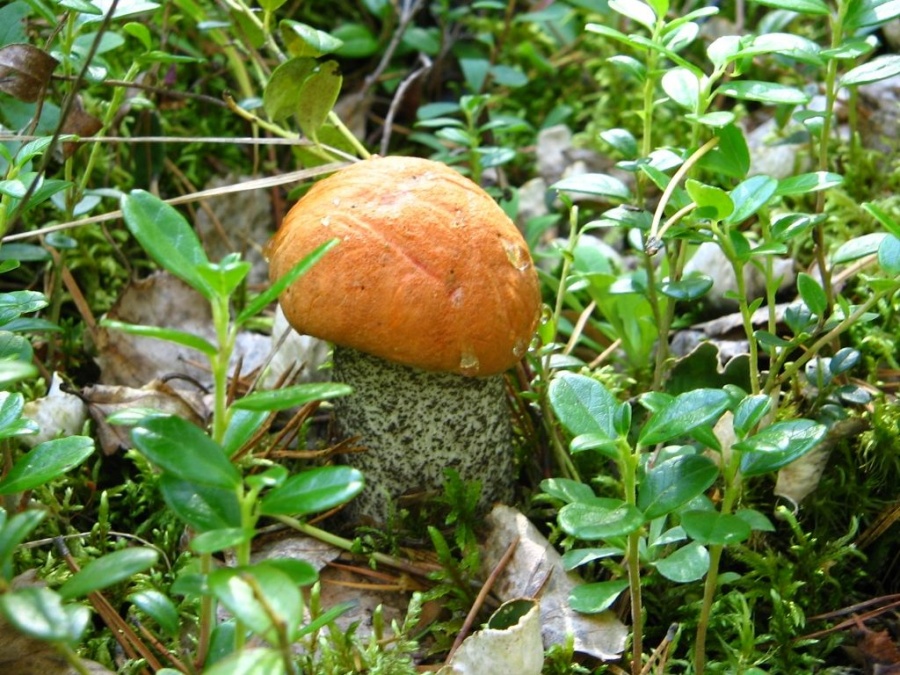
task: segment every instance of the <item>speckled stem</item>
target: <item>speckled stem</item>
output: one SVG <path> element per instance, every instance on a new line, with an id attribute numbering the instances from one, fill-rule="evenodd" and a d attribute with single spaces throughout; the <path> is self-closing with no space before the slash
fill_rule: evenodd
<path id="1" fill-rule="evenodd" d="M 495 502 L 510 500 L 515 476 L 510 415 L 502 375 L 484 378 L 475 378 L 445 373 L 433 373 L 388 362 L 351 349 L 335 347 L 333 361 L 333 380 L 352 385 L 355 394 L 335 401 L 337 423 L 344 438 L 357 437 L 367 452 L 348 454 L 345 461 L 364 472 L 367 488 L 348 506 L 351 518 L 386 523 L 393 502 L 401 495 L 439 489 L 443 483 L 445 467 L 454 467 L 465 481 L 479 480 L 482 484 L 481 507 L 485 510 Z"/>

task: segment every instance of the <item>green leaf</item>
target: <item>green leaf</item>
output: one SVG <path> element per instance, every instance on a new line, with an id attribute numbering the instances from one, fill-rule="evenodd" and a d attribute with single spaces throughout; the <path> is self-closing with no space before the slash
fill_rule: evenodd
<path id="1" fill-rule="evenodd" d="M 303 604 L 299 589 L 288 575 L 274 567 L 263 563 L 250 567 L 230 569 L 219 569 L 210 574 L 208 581 L 209 589 L 230 612 L 256 635 L 275 645 L 279 645 L 278 633 L 274 621 L 278 621 L 285 632 L 289 643 L 293 641 L 302 618 Z"/>
<path id="2" fill-rule="evenodd" d="M 705 545 L 720 545 L 725 546 L 735 544 L 745 540 L 751 536 L 751 526 L 742 519 L 732 514 L 722 514 L 715 511 L 703 510 L 686 511 L 682 516 L 681 524 L 687 534 L 698 543 Z"/>
<path id="3" fill-rule="evenodd" d="M 6 438 L 26 434 L 36 433 L 39 429 L 33 421 L 21 417 L 24 410 L 24 396 L 20 393 L 0 392 L 0 438 Z"/>
<path id="4" fill-rule="evenodd" d="M 551 478 L 542 480 L 540 486 L 543 492 L 553 498 L 568 503 L 580 501 L 588 501 L 594 498 L 594 491 L 590 486 L 575 480 L 563 478 Z"/>
<path id="5" fill-rule="evenodd" d="M 190 548 L 193 552 L 201 554 L 211 554 L 235 548 L 240 545 L 249 543 L 256 534 L 254 530 L 237 527 L 224 529 L 208 530 L 196 535 L 190 542 Z"/>
<path id="6" fill-rule="evenodd" d="M 746 220 L 758 212 L 775 194 L 778 187 L 778 181 L 768 176 L 760 175 L 751 177 L 741 182 L 731 191 L 730 196 L 734 206 L 734 211 L 724 220 L 728 224 L 738 224 Z"/>
<path id="7" fill-rule="evenodd" d="M 607 174 L 589 173 L 569 177 L 561 180 L 552 185 L 551 189 L 560 191 L 603 196 L 612 199 L 624 201 L 631 201 L 631 193 L 628 187 L 620 180 Z"/>
<path id="8" fill-rule="evenodd" d="M 279 557 L 266 559 L 262 564 L 276 569 L 287 575 L 296 586 L 309 586 L 315 583 L 320 578 L 316 569 L 310 562 L 293 558 Z"/>
<path id="9" fill-rule="evenodd" d="M 266 411 L 274 411 L 283 410 L 303 405 L 312 401 L 325 400 L 348 395 L 352 393 L 352 388 L 347 384 L 326 382 L 327 383 L 307 383 L 279 389 L 254 393 L 235 401 L 232 407 L 237 410 Z"/>
<path id="10" fill-rule="evenodd" d="M 743 439 L 759 424 L 762 419 L 771 409 L 772 401 L 770 397 L 764 394 L 758 394 L 745 397 L 734 410 L 733 427 L 738 438 Z"/>
<path id="11" fill-rule="evenodd" d="M 316 248 L 295 265 L 284 275 L 276 281 L 264 292 L 254 298 L 235 319 L 236 325 L 242 325 L 255 316 L 277 299 L 291 284 L 304 274 L 333 248 L 339 243 L 339 239 L 332 239 Z"/>
<path id="12" fill-rule="evenodd" d="M 316 29 L 306 24 L 286 19 L 279 22 L 282 36 L 289 53 L 293 57 L 316 57 L 339 50 L 344 45 L 341 40 L 325 32 Z"/>
<path id="13" fill-rule="evenodd" d="M 548 394 L 551 405 L 561 424 L 574 436 L 586 434 L 594 434 L 611 441 L 617 438 L 614 420 L 619 403 L 611 393 L 600 383 L 586 376 L 573 374 L 563 374 L 551 381 Z"/>
<path id="14" fill-rule="evenodd" d="M 734 210 L 734 204 L 728 194 L 720 188 L 704 184 L 694 179 L 688 179 L 685 183 L 686 191 L 699 208 L 713 211 L 711 215 L 707 217 L 717 221 L 721 221 L 727 218 Z"/>
<path id="15" fill-rule="evenodd" d="M 843 23 L 844 31 L 849 35 L 860 29 L 877 26 L 900 16 L 900 3 L 895 0 L 866 0 L 868 1 L 853 2 L 848 5 L 848 10 Z"/>
<path id="16" fill-rule="evenodd" d="M 256 433 L 268 418 L 269 414 L 267 410 L 256 411 L 233 409 L 222 443 L 223 449 L 227 456 L 231 457 L 253 438 Z"/>
<path id="17" fill-rule="evenodd" d="M 674 511 L 704 492 L 715 482 L 719 472 L 718 468 L 712 460 L 701 455 L 683 455 L 663 462 L 649 470 L 640 485 L 637 505 L 644 513 L 646 519 L 651 520 Z"/>
<path id="18" fill-rule="evenodd" d="M 825 291 L 817 281 L 808 274 L 802 272 L 798 274 L 797 283 L 798 292 L 801 298 L 812 313 L 818 316 L 823 317 L 827 309 L 827 297 Z"/>
<path id="19" fill-rule="evenodd" d="M 645 446 L 660 443 L 688 434 L 696 428 L 715 422 L 728 407 L 731 400 L 727 392 L 719 389 L 702 388 L 683 393 L 652 415 L 641 431 L 638 441 Z"/>
<path id="20" fill-rule="evenodd" d="M 637 22 L 652 32 L 654 28 L 657 18 L 651 7 L 637 0 L 609 0 L 608 6 L 615 11 L 624 16 Z"/>
<path id="21" fill-rule="evenodd" d="M 217 355 L 218 351 L 214 345 L 198 335 L 170 328 L 133 324 L 111 319 L 103 319 L 99 324 L 103 327 L 134 335 L 162 340 L 181 345 L 198 351 L 209 356 Z"/>
<path id="22" fill-rule="evenodd" d="M 76 644 L 84 632 L 90 620 L 90 612 L 87 607 L 75 605 L 63 605 L 59 594 L 46 587 L 27 587 L 3 594 L 0 598 L 0 613 L 13 628 L 30 637 L 41 641 L 65 643 L 71 646 Z"/>
<path id="23" fill-rule="evenodd" d="M 617 499 L 596 499 L 593 503 L 578 502 L 566 505 L 559 512 L 558 520 L 561 528 L 567 533 L 579 539 L 588 540 L 604 539 L 627 535 L 638 530 L 645 521 L 643 514 L 634 506 Z"/>
<path id="24" fill-rule="evenodd" d="M 7 581 L 11 581 L 12 573 L 10 565 L 17 546 L 37 527 L 47 514 L 45 510 L 32 509 L 14 515 L 0 526 L 0 572 Z"/>
<path id="25" fill-rule="evenodd" d="M 896 237 L 900 238 L 900 223 L 889 215 L 877 204 L 870 202 L 862 203 L 862 208 L 875 218 L 888 232 Z"/>
<path id="26" fill-rule="evenodd" d="M 345 23 L 332 30 L 332 36 L 342 41 L 342 45 L 335 53 L 340 57 L 358 59 L 370 57 L 378 52 L 380 45 L 378 38 L 368 27 L 361 23 Z M 410 26 L 404 34 L 404 40 L 408 37 L 409 31 L 415 26 Z"/>
<path id="27" fill-rule="evenodd" d="M 838 375 L 846 372 L 850 370 L 858 364 L 861 358 L 860 352 L 854 348 L 846 347 L 839 350 L 831 359 L 828 365 L 829 369 L 833 375 Z"/>
<path id="28" fill-rule="evenodd" d="M 887 235 L 882 241 L 878 248 L 877 257 L 882 270 L 887 274 L 893 276 L 900 275 L 900 238 L 893 235 Z"/>
<path id="29" fill-rule="evenodd" d="M 268 492 L 263 498 L 260 504 L 260 513 L 267 515 L 302 515 L 329 510 L 350 500 L 363 489 L 364 481 L 362 473 L 353 468 L 345 466 L 327 466 L 309 469 L 288 479 L 283 485 Z"/>
<path id="30" fill-rule="evenodd" d="M 152 37 L 149 28 L 144 24 L 136 22 L 128 22 L 122 28 L 123 32 L 137 39 L 146 51 L 150 51 L 152 47 Z"/>
<path id="31" fill-rule="evenodd" d="M 196 531 L 201 532 L 241 527 L 240 505 L 234 490 L 197 484 L 177 478 L 165 472 L 160 478 L 160 490 L 166 504 L 180 519 Z"/>
<path id="32" fill-rule="evenodd" d="M 820 16 L 827 16 L 830 12 L 828 5 L 821 0 L 754 0 L 755 3 L 762 5 L 809 15 Z"/>
<path id="33" fill-rule="evenodd" d="M 747 523 L 753 531 L 775 532 L 775 527 L 769 518 L 765 515 L 757 510 L 744 508 L 736 511 L 734 515 Z"/>
<path id="34" fill-rule="evenodd" d="M 614 546 L 608 546 L 604 547 L 596 548 L 572 549 L 565 552 L 562 557 L 563 566 L 568 571 L 593 561 L 615 556 L 624 556 L 624 549 Z"/>
<path id="35" fill-rule="evenodd" d="M 122 197 L 121 206 L 126 225 L 147 253 L 161 266 L 209 299 L 213 297 L 212 292 L 197 272 L 197 267 L 210 263 L 196 234 L 177 210 L 145 190 L 134 190 L 129 194 Z"/>
<path id="36" fill-rule="evenodd" d="M 701 165 L 742 180 L 750 169 L 750 152 L 743 132 L 736 124 L 727 124 L 717 131 L 719 141 L 718 146 L 701 160 Z"/>
<path id="37" fill-rule="evenodd" d="M 763 81 L 740 80 L 723 84 L 716 90 L 714 95 L 723 95 L 742 100 L 749 100 L 778 105 L 801 105 L 809 102 L 809 96 L 801 90 L 789 86 Z"/>
<path id="38" fill-rule="evenodd" d="M 693 71 L 686 68 L 674 68 L 666 71 L 661 80 L 661 84 L 666 94 L 680 106 L 692 112 L 699 111 L 700 105 L 701 81 Z"/>
<path id="39" fill-rule="evenodd" d="M 900 55 L 892 54 L 877 57 L 846 72 L 840 79 L 840 86 L 858 86 L 888 79 L 900 75 Z"/>
<path id="40" fill-rule="evenodd" d="M 204 675 L 288 675 L 281 652 L 273 648 L 246 648 L 216 662 L 209 668 L 204 670 Z"/>
<path id="41" fill-rule="evenodd" d="M 598 613 L 608 609 L 629 585 L 628 580 L 613 580 L 607 581 L 575 585 L 568 598 L 571 609 L 586 614 Z"/>
<path id="42" fill-rule="evenodd" d="M 806 173 L 793 176 L 780 180 L 776 192 L 776 196 L 789 196 L 805 194 L 827 189 L 840 185 L 844 181 L 841 175 L 829 172 L 819 171 L 818 172 Z"/>
<path id="43" fill-rule="evenodd" d="M 842 264 L 850 262 L 869 255 L 876 254 L 882 242 L 888 235 L 882 232 L 863 235 L 856 237 L 842 244 L 832 256 L 832 264 Z"/>
<path id="44" fill-rule="evenodd" d="M 688 301 L 698 299 L 707 293 L 712 287 L 714 282 L 712 278 L 699 272 L 694 272 L 676 282 L 665 280 L 659 283 L 659 290 L 668 297 L 683 301 Z"/>
<path id="45" fill-rule="evenodd" d="M 258 0 L 260 6 L 267 12 L 273 12 L 280 8 L 281 6 L 285 4 L 287 0 Z"/>
<path id="46" fill-rule="evenodd" d="M 130 594 L 127 599 L 142 611 L 156 621 L 159 625 L 168 635 L 175 637 L 179 635 L 181 624 L 176 606 L 168 596 L 154 589 L 147 589 Z"/>
<path id="47" fill-rule="evenodd" d="M 93 438 L 81 436 L 71 436 L 43 442 L 19 459 L 0 482 L 0 494 L 11 494 L 29 490 L 44 484 L 64 474 L 84 462 L 95 451 Z"/>
<path id="48" fill-rule="evenodd" d="M 625 129 L 616 128 L 603 131 L 598 134 L 601 139 L 610 145 L 623 155 L 627 159 L 636 159 L 638 152 L 637 141 L 631 132 Z"/>
<path id="49" fill-rule="evenodd" d="M 339 64 L 335 61 L 326 61 L 318 66 L 303 82 L 300 87 L 298 106 L 295 113 L 299 125 L 305 136 L 313 141 L 317 141 L 317 133 L 326 121 L 336 102 L 342 86 L 342 77 Z"/>
<path id="50" fill-rule="evenodd" d="M 704 546 L 697 541 L 693 541 L 678 549 L 665 558 L 653 562 L 652 564 L 663 577 L 677 583 L 688 583 L 696 581 L 704 577 L 709 568 L 710 559 L 708 551 Z"/>
<path id="51" fill-rule="evenodd" d="M 827 430 L 824 425 L 805 419 L 775 422 L 753 436 L 734 445 L 732 449 L 742 451 L 741 470 L 744 475 L 750 477 L 775 471 L 799 458 L 817 446 L 826 435 Z"/>
<path id="52" fill-rule="evenodd" d="M 95 591 L 114 585 L 150 568 L 157 563 L 159 554 L 155 549 L 140 547 L 117 550 L 91 561 L 60 587 L 58 592 L 63 598 L 71 599 L 85 596 Z"/>
<path id="53" fill-rule="evenodd" d="M 230 489 L 236 489 L 241 483 L 241 475 L 227 457 L 223 449 L 198 427 L 181 418 L 173 416 L 165 416 L 146 419 L 131 434 L 134 444 L 150 461 L 177 478 L 198 484 Z"/>
<path id="54" fill-rule="evenodd" d="M 281 64 L 274 70 L 264 90 L 263 95 L 264 108 L 269 118 L 276 122 L 282 121 L 295 113 L 299 105 L 302 85 L 313 72 L 317 63 L 314 58 L 304 57 L 295 57 Z"/>

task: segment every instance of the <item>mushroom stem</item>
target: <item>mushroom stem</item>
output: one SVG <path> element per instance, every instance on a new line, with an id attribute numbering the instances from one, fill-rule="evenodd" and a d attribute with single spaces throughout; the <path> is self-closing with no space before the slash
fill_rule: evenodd
<path id="1" fill-rule="evenodd" d="M 376 523 L 386 523 L 398 496 L 432 491 L 442 487 L 445 468 L 455 468 L 464 481 L 481 481 L 482 490 L 479 506 L 483 511 L 498 501 L 510 501 L 515 476 L 511 419 L 502 375 L 478 378 L 449 373 L 432 372 L 389 362 L 353 349 L 335 346 L 333 360 L 333 380 L 351 385 L 355 393 L 335 401 L 337 423 L 343 437 L 358 437 L 366 451 L 347 455 L 347 462 L 364 472 L 367 487 L 349 506 L 353 520 L 370 519 Z"/>

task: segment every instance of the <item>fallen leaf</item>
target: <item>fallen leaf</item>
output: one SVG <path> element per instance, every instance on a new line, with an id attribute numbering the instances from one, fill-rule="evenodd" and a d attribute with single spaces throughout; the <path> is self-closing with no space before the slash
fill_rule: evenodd
<path id="1" fill-rule="evenodd" d="M 107 418 L 112 414 L 131 408 L 147 408 L 178 416 L 200 426 L 204 427 L 209 414 L 201 393 L 188 390 L 175 390 L 166 383 L 154 379 L 144 387 L 138 389 L 129 387 L 110 385 L 97 385 L 86 387 L 82 392 L 82 397 L 87 406 L 87 410 L 95 423 L 99 442 L 104 455 L 110 455 L 121 449 L 128 449 L 133 447 L 130 436 L 131 426 L 112 425 L 107 422 Z"/>
<path id="2" fill-rule="evenodd" d="M 438 671 L 438 675 L 481 675 L 487 673 L 514 673 L 518 675 L 540 675 L 544 661 L 544 653 L 541 641 L 541 617 L 539 600 L 511 600 L 501 606 L 488 622 L 488 627 L 466 638 L 451 658 L 450 663 Z M 514 624 L 504 627 L 495 626 L 497 617 L 510 607 L 514 607 L 518 619 Z"/>
<path id="3" fill-rule="evenodd" d="M 483 556 L 483 566 L 488 570 L 494 569 L 512 540 L 518 537 L 519 542 L 508 564 L 498 578 L 493 590 L 503 601 L 519 598 L 536 598 L 540 600 L 540 624 L 544 647 L 565 643 L 568 635 L 573 636 L 575 650 L 602 660 L 616 660 L 624 650 L 629 629 L 610 612 L 589 615 L 576 612 L 569 607 L 568 598 L 574 586 L 583 583 L 577 575 L 565 571 L 561 557 L 553 547 L 524 515 L 512 507 L 498 504 L 485 519 L 489 530 L 485 538 L 486 544 Z"/>
<path id="4" fill-rule="evenodd" d="M 61 390 L 61 379 L 58 373 L 53 373 L 47 395 L 26 404 L 22 415 L 38 424 L 38 434 L 21 436 L 20 440 L 26 445 L 33 448 L 39 444 L 54 438 L 80 434 L 87 418 L 87 409 L 82 399 L 75 395 Z"/>
<path id="5" fill-rule="evenodd" d="M 159 339 L 137 336 L 100 327 L 97 332 L 97 361 L 101 370 L 100 383 L 140 388 L 153 380 L 165 380 L 174 388 L 210 388 L 213 382 L 205 356 L 196 350 Z M 201 295 L 178 279 L 165 272 L 158 272 L 145 279 L 132 282 L 124 291 L 106 318 L 140 325 L 173 328 L 202 337 L 215 344 L 215 334 L 209 305 Z M 233 372 L 239 358 L 242 364 L 241 375 L 247 375 L 258 369 L 267 358 L 270 348 L 270 337 L 242 330 L 238 335 L 230 366 Z"/>

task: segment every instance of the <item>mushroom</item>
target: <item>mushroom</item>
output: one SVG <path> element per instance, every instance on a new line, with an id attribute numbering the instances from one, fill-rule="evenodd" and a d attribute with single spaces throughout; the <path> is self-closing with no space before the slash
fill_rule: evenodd
<path id="1" fill-rule="evenodd" d="M 354 164 L 315 184 L 290 211 L 268 248 L 271 279 L 277 279 L 318 246 L 336 237 L 340 243 L 281 295 L 280 302 L 287 320 L 297 331 L 333 342 L 333 379 L 351 385 L 355 393 L 335 402 L 336 423 L 344 438 L 358 437 L 367 451 L 348 455 L 346 460 L 364 472 L 368 486 L 352 505 L 356 517 L 386 523 L 393 502 L 403 494 L 428 492 L 441 486 L 447 466 L 456 469 L 462 479 L 482 481 L 481 508 L 510 498 L 515 475 L 511 423 L 503 374 L 524 356 L 538 323 L 541 303 L 538 279 L 526 243 L 512 221 L 483 189 L 445 164 L 416 158 L 377 157 Z"/>

